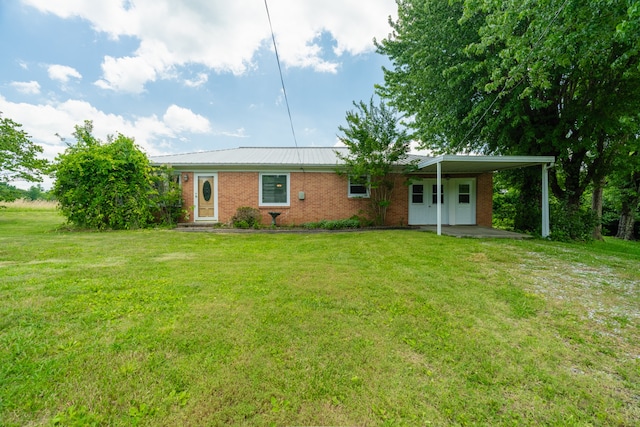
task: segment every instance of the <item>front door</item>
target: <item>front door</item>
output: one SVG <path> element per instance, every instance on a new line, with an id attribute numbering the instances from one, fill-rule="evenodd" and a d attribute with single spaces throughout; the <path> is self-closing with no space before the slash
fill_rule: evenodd
<path id="1" fill-rule="evenodd" d="M 195 220 L 217 220 L 217 184 L 216 180 L 217 176 L 213 174 L 206 175 L 197 175 L 195 180 L 197 185 L 195 201 Z"/>

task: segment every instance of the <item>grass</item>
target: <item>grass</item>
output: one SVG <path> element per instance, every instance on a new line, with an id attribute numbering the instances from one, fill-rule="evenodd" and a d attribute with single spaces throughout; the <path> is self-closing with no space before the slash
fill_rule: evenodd
<path id="1" fill-rule="evenodd" d="M 577 425 L 637 425 L 640 421 L 640 295 L 640 244 L 613 240 L 586 245 L 533 241 L 474 240 L 439 237 L 429 233 L 399 230 L 320 234 L 245 234 L 183 233 L 166 230 L 97 233 L 59 231 L 64 220 L 52 209 L 25 210 L 9 207 L 0 214 L 0 425 Z"/>

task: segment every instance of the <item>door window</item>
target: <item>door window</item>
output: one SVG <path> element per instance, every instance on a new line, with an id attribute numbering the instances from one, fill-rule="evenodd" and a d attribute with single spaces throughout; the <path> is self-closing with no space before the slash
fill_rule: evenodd
<path id="1" fill-rule="evenodd" d="M 458 203 L 461 204 L 469 204 L 470 202 L 470 185 L 468 184 L 459 184 L 458 189 Z"/>
<path id="2" fill-rule="evenodd" d="M 422 204 L 424 201 L 424 185 L 420 184 L 416 184 L 412 185 L 412 203 L 417 204 Z"/>

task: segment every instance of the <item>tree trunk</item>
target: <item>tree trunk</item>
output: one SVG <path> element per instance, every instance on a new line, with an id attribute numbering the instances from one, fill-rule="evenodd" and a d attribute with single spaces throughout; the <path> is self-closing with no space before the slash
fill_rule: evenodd
<path id="1" fill-rule="evenodd" d="M 627 191 L 623 193 L 621 214 L 618 227 L 618 231 L 615 237 L 627 240 L 633 240 L 634 236 L 634 229 L 636 212 L 640 204 L 640 171 L 633 172 L 633 175 L 626 187 Z"/>
<path id="2" fill-rule="evenodd" d="M 618 229 L 616 236 L 618 238 L 626 240 L 633 240 L 633 236 L 635 221 L 635 212 L 628 207 L 624 208 L 621 214 L 619 222 Z"/>
<path id="3" fill-rule="evenodd" d="M 594 188 L 592 196 L 592 209 L 596 216 L 596 223 L 595 227 L 593 231 L 593 238 L 597 240 L 603 240 L 602 231 L 602 223 L 603 201 L 603 191 L 605 184 L 605 179 L 601 178 L 594 181 Z"/>

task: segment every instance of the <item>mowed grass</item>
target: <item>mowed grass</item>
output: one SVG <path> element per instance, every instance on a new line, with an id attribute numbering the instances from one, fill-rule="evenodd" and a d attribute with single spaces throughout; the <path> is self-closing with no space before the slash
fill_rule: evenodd
<path id="1" fill-rule="evenodd" d="M 640 244 L 613 240 L 586 245 L 559 244 L 554 242 L 455 239 L 417 231 L 379 231 L 309 234 L 239 234 L 189 233 L 164 230 L 95 233 L 62 231 L 63 220 L 54 210 L 22 210 L 11 207 L 0 212 L 0 425 L 590 425 L 637 425 L 640 421 Z"/>

